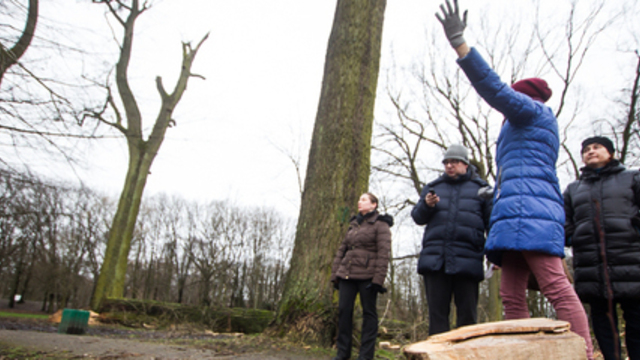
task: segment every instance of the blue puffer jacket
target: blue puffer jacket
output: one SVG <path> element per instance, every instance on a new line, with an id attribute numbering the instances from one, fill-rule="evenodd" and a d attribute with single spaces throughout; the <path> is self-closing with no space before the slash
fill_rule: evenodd
<path id="1" fill-rule="evenodd" d="M 485 247 L 488 260 L 500 266 L 502 251 L 537 251 L 557 256 L 564 257 L 564 222 L 565 218 L 562 195 L 556 173 L 556 164 L 559 148 L 559 138 L 557 121 L 551 109 L 542 103 L 515 91 L 501 80 L 473 47 L 468 55 L 457 61 L 480 96 L 491 106 L 503 114 L 506 118 L 497 142 L 496 161 L 498 168 L 493 210 L 491 217 L 490 231 Z"/>
<path id="2" fill-rule="evenodd" d="M 462 275 L 479 281 L 483 280 L 483 261 L 485 238 L 485 231 L 488 227 L 491 210 L 491 201 L 479 198 L 477 194 L 479 189 L 488 185 L 485 181 L 478 177 L 473 166 L 469 166 L 467 173 L 460 176 L 456 179 L 452 179 L 445 174 L 425 186 L 421 194 L 420 199 L 413 209 L 411 214 L 417 225 L 427 225 L 424 232 L 420 257 L 418 263 L 418 272 L 422 274 L 430 272 L 443 270 L 447 275 Z M 426 205 L 425 198 L 430 188 L 434 189 L 440 200 L 434 208 Z"/>

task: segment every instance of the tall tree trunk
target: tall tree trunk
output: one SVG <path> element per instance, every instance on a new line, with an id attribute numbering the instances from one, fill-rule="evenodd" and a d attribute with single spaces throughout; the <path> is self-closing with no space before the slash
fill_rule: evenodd
<path id="1" fill-rule="evenodd" d="M 321 95 L 314 129 L 291 264 L 274 326 L 281 332 L 299 336 L 311 342 L 330 343 L 334 310 L 331 302 L 333 289 L 329 284 L 332 260 L 346 230 L 350 216 L 354 214 L 359 196 L 368 189 L 373 114 L 378 75 L 385 0 L 338 0 L 327 51 Z"/>
<path id="2" fill-rule="evenodd" d="M 489 321 L 498 321 L 503 320 L 502 302 L 499 293 L 500 286 L 501 270 L 497 269 L 494 273 L 492 277 L 488 281 L 489 290 L 488 309 L 488 317 Z"/>
<path id="3" fill-rule="evenodd" d="M 99 309 L 101 301 L 107 297 L 122 297 L 124 289 L 127 266 L 132 237 L 149 171 L 163 141 L 167 128 L 176 122 L 172 119 L 172 114 L 186 89 L 187 82 L 191 76 L 198 76 L 191 73 L 192 64 L 201 45 L 207 39 L 208 33 L 193 49 L 189 43 L 183 43 L 183 56 L 179 78 L 172 93 L 168 94 L 163 85 L 161 77 L 156 77 L 156 86 L 161 98 L 162 104 L 151 133 L 147 140 L 143 139 L 141 114 L 134 96 L 128 82 L 127 72 L 131 55 L 135 21 L 146 9 L 147 2 L 140 4 L 138 0 L 132 0 L 127 19 L 119 17 L 119 9 L 113 8 L 110 1 L 99 1 L 107 6 L 112 14 L 123 27 L 124 32 L 120 52 L 120 57 L 116 66 L 116 83 L 126 117 L 126 126 L 122 123 L 121 113 L 109 95 L 106 102 L 114 108 L 116 122 L 107 120 L 102 113 L 95 113 L 91 115 L 122 132 L 127 142 L 129 151 L 129 163 L 124 186 L 120 196 L 118 207 L 111 226 L 104 260 L 91 302 L 91 307 L 95 310 Z"/>
<path id="4" fill-rule="evenodd" d="M 20 292 L 21 296 L 19 303 L 24 303 L 26 299 L 29 289 L 30 281 L 32 278 L 34 270 L 34 267 L 37 262 L 38 255 L 38 251 L 34 242 L 32 242 L 32 247 L 31 258 L 25 277 L 25 279 L 22 285 L 22 291 Z"/>
<path id="5" fill-rule="evenodd" d="M 8 305 L 9 308 L 14 308 L 15 302 L 15 297 L 18 293 L 19 286 L 21 279 L 23 271 L 25 265 L 23 259 L 24 255 L 24 251 L 21 251 L 20 259 L 19 259 L 15 268 L 15 272 L 13 275 L 13 282 L 9 296 L 9 300 Z"/>

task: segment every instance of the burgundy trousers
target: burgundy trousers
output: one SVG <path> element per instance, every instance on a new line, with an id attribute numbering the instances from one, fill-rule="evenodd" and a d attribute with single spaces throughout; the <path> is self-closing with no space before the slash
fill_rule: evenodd
<path id="1" fill-rule="evenodd" d="M 526 290 L 529 276 L 532 271 L 535 276 L 543 295 L 547 298 L 554 308 L 558 319 L 569 322 L 572 331 L 584 338 L 586 345 L 587 359 L 593 359 L 593 349 L 586 312 L 583 306 L 564 272 L 562 262 L 559 257 L 538 252 L 524 251 L 520 252 L 512 251 L 503 252 L 502 263 L 501 294 L 505 312 L 505 316 L 507 320 L 513 319 L 530 318 L 526 297 Z"/>

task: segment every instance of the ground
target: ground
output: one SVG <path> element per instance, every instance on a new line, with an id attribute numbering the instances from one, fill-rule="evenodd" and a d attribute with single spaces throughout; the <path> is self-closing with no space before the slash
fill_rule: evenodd
<path id="1" fill-rule="evenodd" d="M 37 319 L 9 316 L 0 316 L 0 360 L 9 359 L 123 359 L 190 359 L 287 360 L 329 360 L 333 352 L 328 349 L 320 349 L 291 344 L 285 344 L 278 340 L 262 336 L 253 336 L 238 334 L 218 334 L 186 327 L 160 330 L 148 329 L 130 329 L 114 325 L 105 325 L 91 326 L 85 335 L 57 334 L 57 326 L 45 319 Z M 11 312 L 24 315 L 40 313 L 38 303 L 17 304 L 14 309 L 7 309 L 7 300 L 0 300 L 0 312 Z"/>

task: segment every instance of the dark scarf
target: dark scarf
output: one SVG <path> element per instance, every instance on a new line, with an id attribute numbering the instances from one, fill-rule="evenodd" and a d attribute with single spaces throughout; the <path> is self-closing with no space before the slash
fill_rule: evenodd
<path id="1" fill-rule="evenodd" d="M 587 166 L 581 168 L 581 172 L 580 180 L 595 180 L 603 176 L 605 177 L 625 170 L 625 167 L 617 159 L 613 159 L 604 166 L 600 168 L 595 169 Z"/>
<path id="2" fill-rule="evenodd" d="M 359 225 L 361 225 L 364 220 L 369 218 L 378 212 L 376 211 L 378 210 L 374 210 L 364 215 L 363 215 L 360 213 L 359 212 L 356 216 L 356 220 Z"/>

